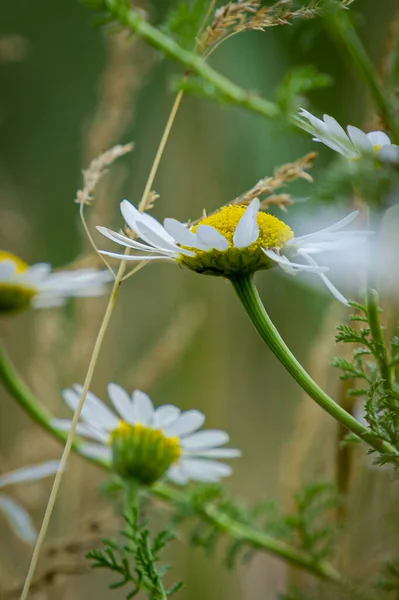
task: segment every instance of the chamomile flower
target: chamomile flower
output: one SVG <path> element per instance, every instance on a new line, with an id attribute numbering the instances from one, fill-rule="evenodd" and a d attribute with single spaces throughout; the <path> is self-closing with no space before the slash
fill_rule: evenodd
<path id="1" fill-rule="evenodd" d="M 8 495 L 0 494 L 0 511 L 6 518 L 17 536 L 24 541 L 28 543 L 34 543 L 37 535 L 33 524 L 31 518 L 28 513 L 20 504 L 16 502 Z M 16 484 L 38 480 L 49 476 L 55 474 L 59 467 L 59 461 L 49 461 L 40 464 L 24 467 L 0 476 L 0 488 L 2 488 Z"/>
<path id="2" fill-rule="evenodd" d="M 318 232 L 296 238 L 290 227 L 274 216 L 259 210 L 261 202 L 256 198 L 248 206 L 240 205 L 227 205 L 190 227 L 172 218 L 165 219 L 163 226 L 151 216 L 140 212 L 125 199 L 121 204 L 121 212 L 127 224 L 143 242 L 133 240 L 126 236 L 103 227 L 97 227 L 101 233 L 118 244 L 134 250 L 134 254 L 128 255 L 102 251 L 109 256 L 131 261 L 164 260 L 175 262 L 199 273 L 233 278 L 238 275 L 251 273 L 278 265 L 286 272 L 290 274 L 307 271 L 319 275 L 333 295 L 340 301 L 347 304 L 346 300 L 325 275 L 328 268 L 317 264 L 312 256 L 325 251 L 349 251 L 351 246 L 365 239 L 368 232 L 338 231 L 348 224 L 357 216 L 356 212 L 335 224 Z M 306 262 L 298 262 L 301 258 Z"/>
<path id="3" fill-rule="evenodd" d="M 77 434 L 83 437 L 90 438 L 96 442 L 80 444 L 80 451 L 87 456 L 98 458 L 109 463 L 122 478 L 134 478 L 144 485 L 150 485 L 165 476 L 177 484 L 185 484 L 190 480 L 208 482 L 214 482 L 231 474 L 232 470 L 230 466 L 215 459 L 222 459 L 240 456 L 240 452 L 236 449 L 220 448 L 230 440 L 228 434 L 219 430 L 206 430 L 198 431 L 205 421 L 205 416 L 197 410 L 180 411 L 176 406 L 166 405 L 155 408 L 149 396 L 142 391 L 136 390 L 131 396 L 122 388 L 115 384 L 108 384 L 108 394 L 117 413 L 112 412 L 104 403 L 91 392 L 87 395 L 82 412 L 82 422 L 78 423 Z M 75 412 L 82 389 L 78 384 L 72 389 L 65 389 L 62 396 L 67 405 Z M 55 419 L 52 424 L 58 429 L 69 431 L 72 422 L 64 419 Z"/>
<path id="4" fill-rule="evenodd" d="M 81 269 L 65 271 L 52 272 L 49 264 L 41 263 L 30 266 L 19 258 L 8 252 L 0 251 L 0 313 L 12 312 L 24 310 L 32 306 L 36 308 L 45 308 L 63 305 L 69 297 L 88 296 L 98 296 L 105 292 L 105 283 L 113 277 L 108 271 L 92 269 Z"/>
<path id="5" fill-rule="evenodd" d="M 386 133 L 382 131 L 373 131 L 366 133 L 356 127 L 349 125 L 346 132 L 333 117 L 325 114 L 322 120 L 317 118 L 308 111 L 304 109 L 300 109 L 299 116 L 295 121 L 297 125 L 312 135 L 314 141 L 320 142 L 349 159 L 354 159 L 358 158 L 362 155 L 376 155 L 378 159 L 384 162 L 396 163 L 399 162 L 399 146 L 392 144 L 390 139 Z"/>

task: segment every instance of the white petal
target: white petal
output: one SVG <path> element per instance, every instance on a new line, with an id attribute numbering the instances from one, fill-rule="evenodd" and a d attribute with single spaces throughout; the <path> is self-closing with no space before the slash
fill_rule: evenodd
<path id="1" fill-rule="evenodd" d="M 169 468 L 166 474 L 169 479 L 175 483 L 179 485 L 184 485 L 188 483 L 189 479 L 189 478 L 184 472 L 181 464 L 177 465 L 174 465 Z"/>
<path id="2" fill-rule="evenodd" d="M 1 476 L 0 477 L 0 488 L 9 485 L 31 481 L 33 481 L 47 477 L 56 473 L 59 467 L 59 461 L 48 461 L 40 464 L 24 467 L 10 472 Z"/>
<path id="3" fill-rule="evenodd" d="M 385 132 L 381 131 L 372 131 L 366 134 L 371 143 L 373 147 L 376 146 L 381 146 L 391 145 L 391 141 L 389 137 Z"/>
<path id="4" fill-rule="evenodd" d="M 151 255 L 147 256 L 139 255 L 141 256 L 135 255 L 129 255 L 121 254 L 107 251 L 103 251 L 99 250 L 100 254 L 108 256 L 122 260 L 131 261 L 137 261 L 146 262 L 150 260 L 175 260 L 175 257 L 169 254 L 169 252 L 165 251 L 165 255 Z M 176 256 L 178 256 L 178 252 L 176 252 Z"/>
<path id="5" fill-rule="evenodd" d="M 146 426 L 151 424 L 154 412 L 154 407 L 152 402 L 149 396 L 143 392 L 139 390 L 135 390 L 132 396 L 134 408 L 134 420 Z"/>
<path id="6" fill-rule="evenodd" d="M 112 458 L 112 452 L 110 447 L 103 445 L 87 443 L 79 445 L 79 453 L 86 457 L 100 460 L 111 464 Z"/>
<path id="7" fill-rule="evenodd" d="M 16 268 L 15 263 L 10 260 L 3 260 L 1 261 L 0 262 L 0 280 L 2 281 L 6 281 L 10 280 L 14 276 L 16 272 Z"/>
<path id="8" fill-rule="evenodd" d="M 229 245 L 227 241 L 221 233 L 217 231 L 214 227 L 207 225 L 199 225 L 196 230 L 196 236 L 200 243 L 208 250 L 217 249 L 215 250 L 224 251 L 228 249 Z"/>
<path id="9" fill-rule="evenodd" d="M 323 273 L 317 273 L 321 278 L 329 290 L 337 300 L 346 306 L 350 306 L 347 300 L 332 283 Z M 307 255 L 303 253 L 304 258 L 308 261 L 310 265 L 317 265 L 316 261 L 312 257 Z"/>
<path id="10" fill-rule="evenodd" d="M 327 131 L 327 127 L 325 123 L 321 120 L 316 117 L 311 113 L 305 109 L 301 108 L 299 110 L 299 114 L 300 116 L 305 118 L 309 121 L 316 131 L 323 132 L 321 133 L 326 133 Z"/>
<path id="11" fill-rule="evenodd" d="M 46 263 L 38 263 L 28 268 L 28 269 L 18 276 L 19 281 L 24 281 L 25 283 L 29 283 L 37 285 L 47 277 L 51 272 L 51 265 Z"/>
<path id="12" fill-rule="evenodd" d="M 347 128 L 349 136 L 351 140 L 355 147 L 361 151 L 368 152 L 373 150 L 371 142 L 367 135 L 361 130 L 356 127 L 349 125 Z"/>
<path id="13" fill-rule="evenodd" d="M 391 163 L 399 163 L 399 146 L 395 145 L 385 145 L 378 151 L 377 155 L 380 160 L 384 162 Z"/>
<path id="14" fill-rule="evenodd" d="M 97 226 L 97 230 L 109 239 L 121 245 L 138 250 L 145 252 L 153 253 L 159 250 L 151 246 L 149 246 L 133 240 L 126 236 L 113 231 L 101 226 Z"/>
<path id="15" fill-rule="evenodd" d="M 146 224 L 137 222 L 137 229 L 141 238 L 148 243 L 153 245 L 158 251 L 166 251 L 175 253 L 176 252 L 189 256 L 195 256 L 194 252 L 178 247 L 174 240 L 170 243 L 164 239 L 155 232 L 149 228 Z"/>
<path id="16" fill-rule="evenodd" d="M 240 457 L 242 455 L 241 451 L 237 449 L 227 448 L 216 448 L 214 449 L 202 450 L 198 451 L 192 450 L 184 450 L 184 457 L 194 456 L 198 458 L 224 458 L 224 459 Z"/>
<path id="17" fill-rule="evenodd" d="M 40 309 L 51 308 L 62 306 L 67 302 L 67 298 L 51 294 L 40 294 L 39 294 L 32 298 L 31 302 L 32 306 L 36 309 Z"/>
<path id="18" fill-rule="evenodd" d="M 97 440 L 104 443 L 108 440 L 108 434 L 94 427 L 87 424 L 81 423 L 77 423 L 76 434 L 80 436 L 87 437 Z M 53 427 L 62 431 L 69 432 L 72 424 L 72 421 L 68 419 L 58 419 L 56 418 L 51 420 L 51 423 Z"/>
<path id="19" fill-rule="evenodd" d="M 109 431 L 115 428 L 118 424 L 118 419 L 98 398 L 89 392 L 87 395 L 82 408 L 81 416 L 88 424 L 105 431 Z M 62 395 L 64 400 L 69 407 L 75 412 L 79 403 L 82 389 L 81 386 L 74 386 L 75 389 L 69 389 L 63 390 Z"/>
<path id="20" fill-rule="evenodd" d="M 6 517 L 17 536 L 25 542 L 32 544 L 35 542 L 37 535 L 31 518 L 25 509 L 10 498 L 2 495 L 0 498 L 0 510 Z"/>
<path id="21" fill-rule="evenodd" d="M 315 232 L 301 236 L 295 237 L 294 239 L 287 242 L 287 245 L 295 245 L 299 242 L 310 239 L 319 237 L 323 237 L 325 233 L 335 232 L 343 228 L 354 220 L 359 215 L 359 211 L 354 211 L 348 215 L 344 218 L 334 224 Z"/>
<path id="22" fill-rule="evenodd" d="M 135 411 L 134 407 L 133 402 L 130 395 L 120 386 L 114 383 L 110 383 L 107 388 L 108 394 L 115 408 L 122 419 L 128 423 L 133 424 L 135 417 Z"/>
<path id="23" fill-rule="evenodd" d="M 172 218 L 166 218 L 164 221 L 164 226 L 166 231 L 180 244 L 186 246 L 195 248 L 201 250 L 205 250 L 208 248 L 202 244 L 199 240 L 196 235 L 187 229 L 183 224 L 176 220 Z"/>
<path id="24" fill-rule="evenodd" d="M 121 212 L 126 222 L 129 226 L 136 234 L 141 235 L 137 228 L 137 223 L 142 223 L 168 243 L 173 245 L 174 241 L 173 238 L 169 235 L 161 224 L 155 218 L 148 214 L 139 212 L 129 201 L 125 200 L 121 202 Z"/>
<path id="25" fill-rule="evenodd" d="M 346 145 L 350 142 L 348 136 L 345 131 L 339 123 L 334 118 L 330 116 L 325 114 L 323 118 L 329 132 L 331 134 L 340 142 Z"/>
<path id="26" fill-rule="evenodd" d="M 208 449 L 219 446 L 223 445 L 229 441 L 229 437 L 227 433 L 223 431 L 217 430 L 205 430 L 193 434 L 181 440 L 181 444 L 182 448 L 190 450 L 195 450 Z"/>
<path id="27" fill-rule="evenodd" d="M 179 418 L 181 410 L 175 406 L 171 405 L 164 405 L 157 408 L 154 413 L 153 420 L 153 428 L 164 428 L 169 426 L 173 423 Z"/>
<path id="28" fill-rule="evenodd" d="M 200 428 L 203 424 L 205 420 L 205 416 L 197 410 L 191 410 L 185 412 L 181 414 L 177 421 L 168 427 L 164 428 L 165 435 L 170 436 L 182 436 L 187 435 L 195 431 Z"/>
<path id="29" fill-rule="evenodd" d="M 259 199 L 255 198 L 248 206 L 237 226 L 233 238 L 233 243 L 236 248 L 245 248 L 254 242 L 255 242 L 259 235 L 259 229 L 257 225 L 257 217 L 260 205 Z"/>
<path id="30" fill-rule="evenodd" d="M 232 473 L 232 469 L 230 465 L 211 460 L 203 459 L 188 459 L 184 458 L 181 462 L 183 472 L 191 479 L 196 481 L 213 482 L 217 482 L 220 478 L 228 476 Z"/>
<path id="31" fill-rule="evenodd" d="M 265 254 L 272 260 L 278 263 L 282 268 L 288 272 L 305 271 L 316 273 L 320 274 L 321 273 L 328 271 L 328 267 L 322 267 L 318 265 L 311 266 L 293 262 L 283 255 L 279 255 L 272 250 L 268 250 L 262 249 Z"/>

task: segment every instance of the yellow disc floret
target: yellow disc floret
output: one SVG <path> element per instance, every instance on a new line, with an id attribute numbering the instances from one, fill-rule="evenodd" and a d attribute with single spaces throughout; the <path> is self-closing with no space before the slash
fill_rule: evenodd
<path id="1" fill-rule="evenodd" d="M 36 294 L 37 290 L 34 288 L 16 280 L 15 275 L 21 275 L 28 269 L 29 265 L 22 260 L 11 253 L 4 251 L 0 251 L 0 264 L 5 261 L 13 263 L 15 270 L 14 277 L 2 281 L 0 275 L 0 314 L 20 311 L 28 308 L 31 300 Z"/>
<path id="2" fill-rule="evenodd" d="M 259 230 L 259 235 L 256 241 L 244 248 L 235 248 L 233 239 L 236 229 L 247 208 L 245 205 L 228 205 L 201 220 L 189 229 L 194 233 L 200 225 L 208 225 L 217 230 L 228 241 L 229 247 L 226 251 L 213 250 L 209 251 L 203 251 L 192 248 L 188 248 L 196 253 L 195 257 L 180 256 L 179 261 L 186 266 L 200 273 L 230 277 L 240 273 L 250 273 L 258 270 L 271 268 L 275 264 L 267 258 L 262 249 L 281 249 L 294 235 L 290 227 L 273 215 L 260 211 L 257 215 L 257 223 Z"/>
<path id="3" fill-rule="evenodd" d="M 124 421 L 120 421 L 119 425 L 111 434 L 111 441 L 114 469 L 122 478 L 133 478 L 145 485 L 151 485 L 163 476 L 167 469 L 178 460 L 181 454 L 180 441 L 178 437 L 168 437 L 160 430 L 147 427 L 139 423 L 132 425 Z"/>

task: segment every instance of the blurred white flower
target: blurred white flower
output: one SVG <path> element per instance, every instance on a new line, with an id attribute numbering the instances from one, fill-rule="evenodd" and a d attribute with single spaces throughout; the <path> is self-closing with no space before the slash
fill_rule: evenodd
<path id="1" fill-rule="evenodd" d="M 78 424 L 77 434 L 94 440 L 98 443 L 85 443 L 80 445 L 80 451 L 85 455 L 103 460 L 111 464 L 116 472 L 123 477 L 135 478 L 143 484 L 150 485 L 165 475 L 175 483 L 185 484 L 190 480 L 209 482 L 214 482 L 231 474 L 231 466 L 214 459 L 240 457 L 240 452 L 236 449 L 220 448 L 230 440 L 226 432 L 218 430 L 196 431 L 204 424 L 205 416 L 197 410 L 182 412 L 176 406 L 166 405 L 155 408 L 149 396 L 142 391 L 136 390 L 131 396 L 122 388 L 115 384 L 108 384 L 108 394 L 118 414 L 113 413 L 105 404 L 92 393 L 88 393 L 82 411 L 82 422 Z M 67 405 L 75 412 L 82 389 L 78 384 L 72 389 L 64 390 L 63 397 Z M 52 424 L 60 430 L 69 431 L 71 424 L 71 420 L 55 419 Z"/>
<path id="2" fill-rule="evenodd" d="M 51 272 L 51 266 L 45 263 L 41 263 L 30 266 L 20 259 L 12 254 L 4 251 L 0 251 L 0 313 L 24 310 L 31 306 L 35 308 L 43 308 L 59 306 L 65 303 L 69 297 L 97 296 L 102 294 L 106 291 L 105 283 L 112 279 L 112 274 L 106 270 L 86 269 L 68 270 L 56 272 Z"/>
<path id="3" fill-rule="evenodd" d="M 365 250 L 365 243 L 371 232 L 363 230 L 355 231 L 340 231 L 350 223 L 358 216 L 358 212 L 354 211 L 343 219 L 334 224 L 313 233 L 293 238 L 287 242 L 283 250 L 284 254 L 271 250 L 264 250 L 268 257 L 276 261 L 283 270 L 290 275 L 304 269 L 300 264 L 291 262 L 290 257 L 295 256 L 303 257 L 310 266 L 319 267 L 312 256 L 326 252 L 331 252 L 334 258 L 339 255 L 344 257 L 348 254 L 359 251 L 360 246 L 364 256 Z M 336 299 L 346 305 L 349 305 L 346 299 L 337 289 L 327 277 L 320 269 L 317 273 L 324 282 L 326 286 Z M 328 267 L 324 267 L 324 271 L 328 271 Z"/>
<path id="4" fill-rule="evenodd" d="M 36 538 L 36 532 L 32 520 L 28 513 L 22 506 L 7 495 L 0 494 L 0 510 L 7 519 L 10 525 L 18 537 L 25 542 L 32 544 Z M 0 488 L 2 488 L 16 484 L 38 480 L 49 476 L 55 474 L 59 467 L 59 461 L 49 461 L 40 464 L 24 467 L 0 476 Z"/>
<path id="5" fill-rule="evenodd" d="M 127 255 L 103 251 L 104 254 L 124 260 L 138 261 L 153 260 L 172 260 L 200 273 L 230 277 L 263 269 L 269 269 L 277 264 L 290 275 L 301 271 L 314 273 L 320 276 L 332 294 L 341 302 L 347 304 L 346 300 L 325 275 L 329 267 L 317 265 L 312 255 L 327 251 L 334 253 L 348 251 L 366 238 L 368 232 L 360 231 L 339 231 L 353 220 L 359 214 L 355 212 L 337 223 L 318 232 L 296 238 L 290 227 L 275 217 L 259 210 L 259 199 L 254 199 L 247 207 L 240 205 L 228 205 L 208 217 L 202 219 L 190 229 L 174 219 L 164 219 L 164 227 L 151 216 L 140 212 L 125 199 L 121 204 L 121 211 L 128 225 L 146 244 L 137 241 L 103 227 L 98 227 L 100 232 L 117 243 L 148 255 L 139 254 Z M 307 264 L 291 260 L 295 256 L 304 259 Z"/>
<path id="6" fill-rule="evenodd" d="M 295 121 L 297 125 L 312 135 L 314 141 L 320 142 L 349 159 L 359 158 L 362 155 L 366 154 L 371 155 L 375 154 L 379 160 L 384 162 L 395 163 L 399 162 L 399 146 L 392 144 L 390 139 L 386 133 L 382 131 L 372 131 L 366 134 L 361 130 L 356 127 L 349 125 L 346 132 L 333 117 L 325 114 L 322 120 L 317 118 L 308 111 L 304 109 L 300 109 L 299 116 Z"/>

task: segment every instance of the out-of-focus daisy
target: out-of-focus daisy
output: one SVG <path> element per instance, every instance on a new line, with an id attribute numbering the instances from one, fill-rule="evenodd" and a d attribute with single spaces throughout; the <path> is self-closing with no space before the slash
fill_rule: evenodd
<path id="1" fill-rule="evenodd" d="M 230 440 L 226 432 L 218 430 L 206 430 L 198 431 L 205 421 L 205 416 L 197 410 L 180 411 L 176 406 L 166 405 L 155 408 L 149 396 L 142 391 L 136 390 L 131 396 L 122 388 L 115 384 L 108 384 L 108 394 L 118 414 L 114 413 L 98 398 L 92 393 L 88 393 L 82 411 L 82 422 L 78 424 L 77 435 L 93 439 L 97 443 L 84 443 L 79 446 L 82 454 L 109 462 L 117 473 L 124 478 L 134 478 L 143 484 L 150 485 L 165 475 L 175 483 L 184 484 L 191 480 L 207 482 L 214 482 L 231 474 L 232 470 L 230 466 L 215 459 L 222 459 L 240 456 L 240 452 L 235 449 L 221 447 Z M 82 389 L 78 384 L 72 389 L 65 389 L 62 396 L 67 405 L 75 412 Z M 62 419 L 56 419 L 52 422 L 55 427 L 64 431 L 70 429 L 71 421 Z"/>
<path id="2" fill-rule="evenodd" d="M 318 274 L 336 298 L 346 304 L 346 300 L 325 275 L 328 268 L 317 264 L 312 256 L 325 251 L 337 252 L 349 250 L 351 246 L 365 239 L 368 232 L 339 231 L 357 216 L 356 212 L 335 224 L 318 232 L 296 238 L 290 227 L 276 217 L 259 210 L 260 204 L 256 197 L 248 206 L 238 205 L 228 205 L 190 227 L 172 218 L 165 219 L 163 226 L 151 216 L 140 212 L 125 199 L 121 204 L 121 210 L 127 224 L 144 243 L 132 239 L 103 227 L 97 227 L 101 233 L 118 244 L 128 247 L 137 252 L 129 255 L 106 252 L 102 253 L 120 259 L 133 261 L 154 260 L 164 260 L 173 261 L 200 273 L 233 278 L 238 275 L 252 273 L 258 270 L 271 268 L 277 264 L 288 273 L 295 274 L 300 271 L 306 271 Z M 298 262 L 295 257 L 303 258 L 305 262 Z"/>
<path id="3" fill-rule="evenodd" d="M 9 496 L 0 493 L 0 510 L 7 519 L 17 536 L 24 541 L 28 543 L 34 543 L 36 536 L 36 532 L 31 518 L 26 510 Z M 49 461 L 40 464 L 24 467 L 0 476 L 0 489 L 17 484 L 39 480 L 49 476 L 55 474 L 59 467 L 59 461 Z"/>
<path id="4" fill-rule="evenodd" d="M 349 159 L 359 158 L 362 155 L 376 155 L 378 159 L 384 162 L 390 162 L 395 163 L 399 162 L 399 146 L 392 144 L 390 139 L 386 133 L 382 131 L 373 131 L 366 133 L 356 127 L 349 125 L 347 127 L 347 133 L 343 128 L 333 117 L 325 114 L 322 120 L 317 118 L 308 111 L 304 109 L 300 109 L 299 116 L 295 119 L 295 123 L 300 127 L 312 135 L 314 141 L 322 143 Z"/>
<path id="5" fill-rule="evenodd" d="M 68 298 L 82 296 L 97 296 L 103 294 L 105 290 L 105 283 L 112 279 L 112 274 L 105 270 L 87 269 L 67 270 L 52 273 L 50 264 L 41 263 L 30 266 L 19 258 L 8 252 L 0 251 L 0 313 L 24 310 L 31 306 L 35 308 L 43 308 L 59 306 L 65 303 Z"/>

